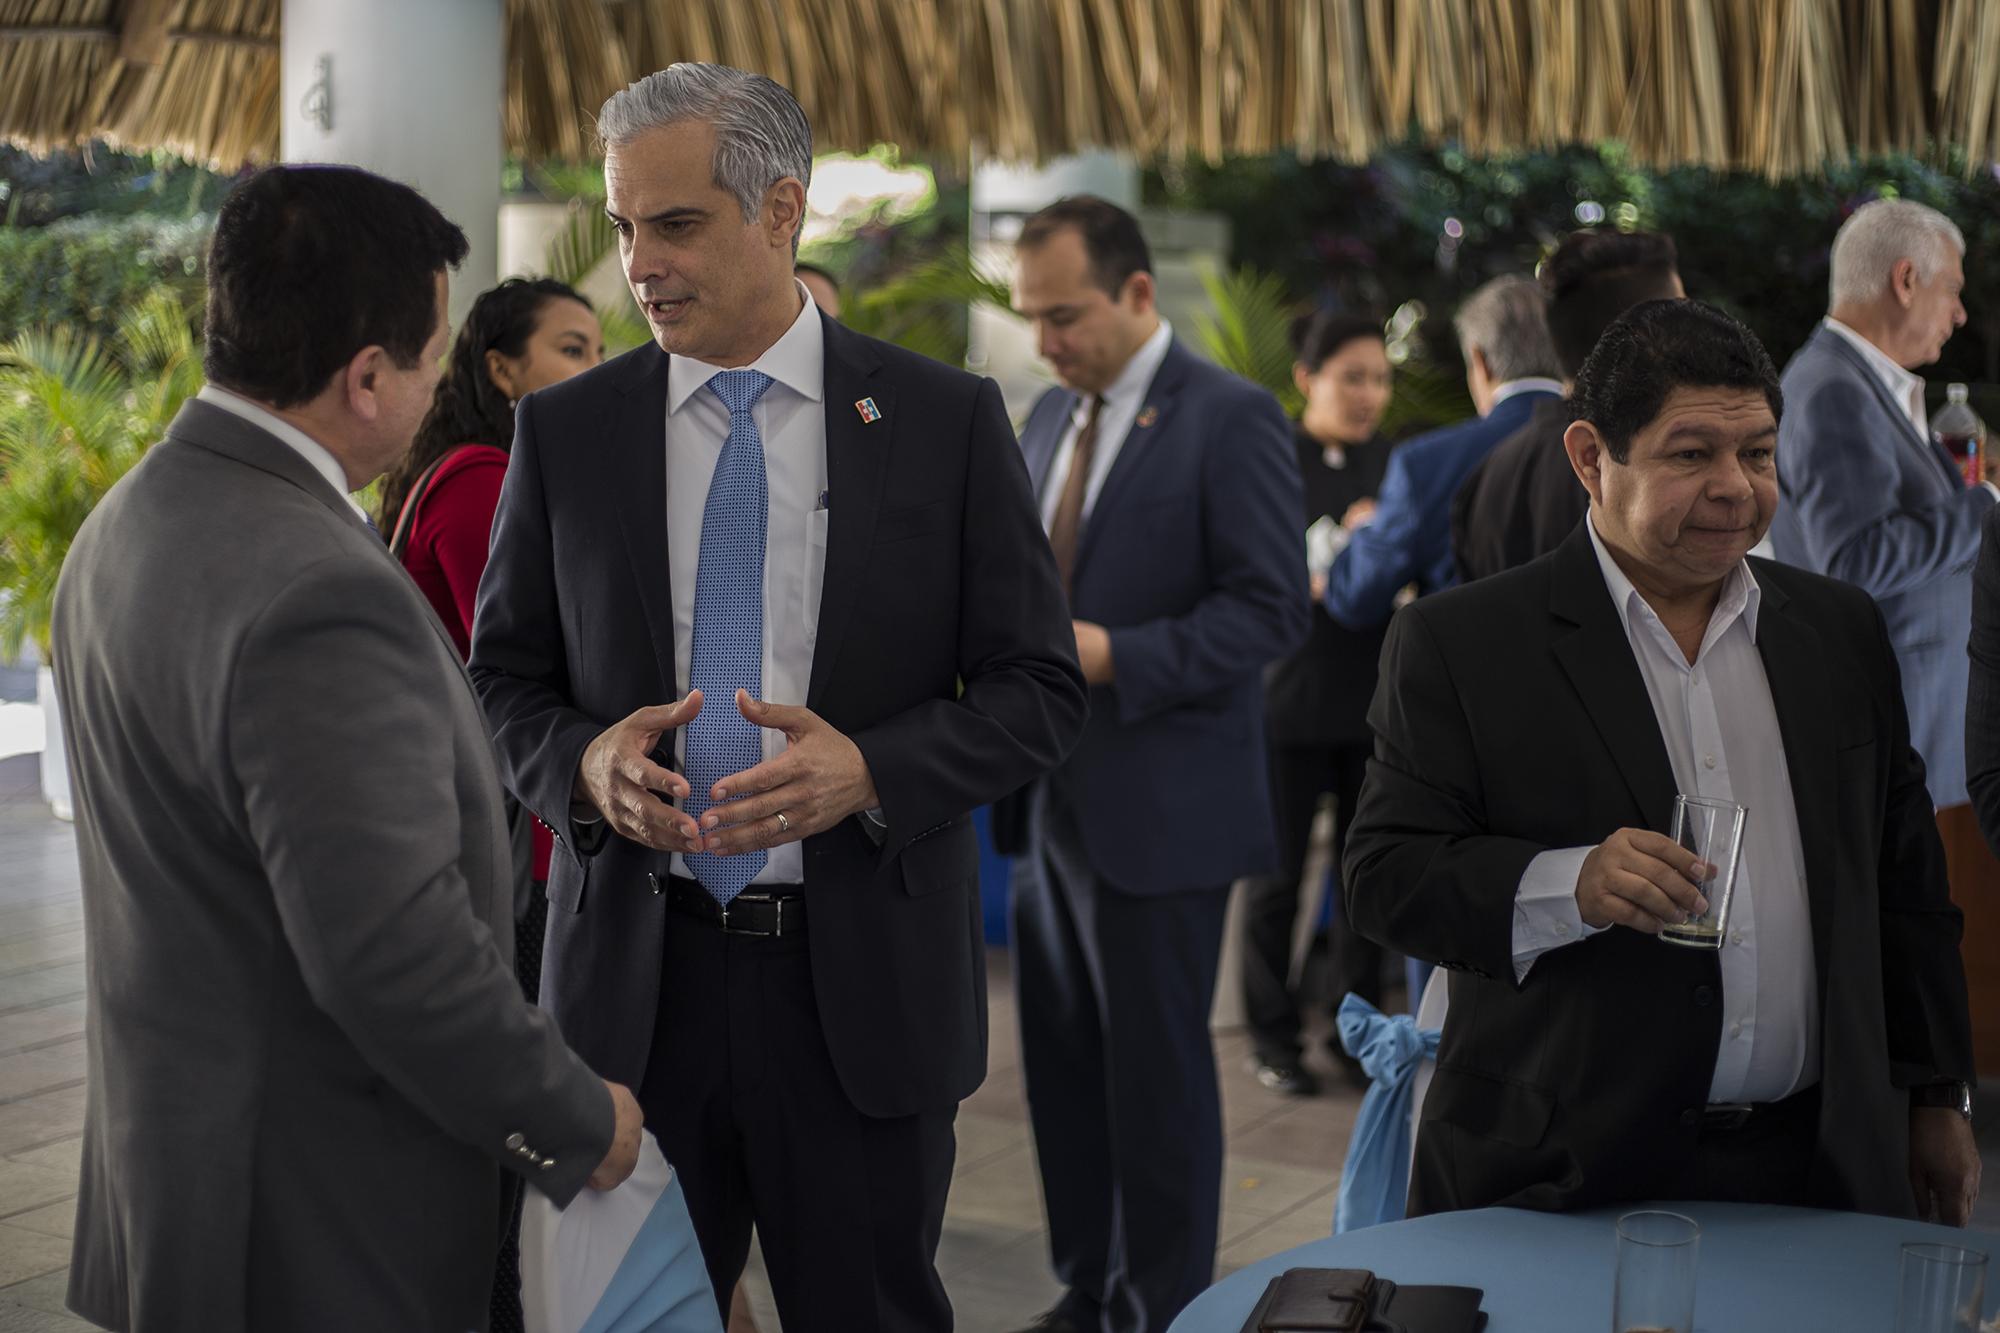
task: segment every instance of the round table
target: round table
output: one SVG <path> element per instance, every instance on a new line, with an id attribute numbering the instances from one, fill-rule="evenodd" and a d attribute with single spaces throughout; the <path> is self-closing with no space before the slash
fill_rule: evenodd
<path id="1" fill-rule="evenodd" d="M 1203 1293 L 1173 1324 L 1169 1333 L 1238 1333 L 1272 1277 L 1295 1267 L 1362 1267 L 1399 1283 L 1467 1285 L 1483 1289 L 1488 1333 L 1606 1333 L 1610 1325 L 1618 1216 L 1645 1207 L 1691 1215 L 1701 1226 L 1695 1333 L 1735 1333 L 1739 1330 L 1799 1330 L 1803 1333 L 1886 1333 L 1894 1327 L 1901 1244 L 1913 1241 L 1939 1242 L 2000 1254 L 2000 1235 L 1860 1214 L 1755 1205 L 1663 1202 L 1565 1214 L 1498 1208 L 1448 1213 L 1363 1229 L 1299 1246 L 1244 1268 Z M 1985 1317 L 2000 1309 L 2000 1274 L 1989 1273 Z"/>

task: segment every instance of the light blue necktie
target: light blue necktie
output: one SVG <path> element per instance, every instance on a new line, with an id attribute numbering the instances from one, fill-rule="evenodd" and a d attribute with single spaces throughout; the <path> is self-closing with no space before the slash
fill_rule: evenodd
<path id="1" fill-rule="evenodd" d="M 734 698 L 739 687 L 762 699 L 763 578 L 768 520 L 768 492 L 763 444 L 751 410 L 774 381 L 754 369 L 717 372 L 706 384 L 729 410 L 729 426 L 705 502 L 696 575 L 689 686 L 703 692 L 702 710 L 685 730 L 685 775 L 691 787 L 686 811 L 698 821 L 711 806 L 709 794 L 716 782 L 757 765 L 762 759 L 761 731 L 741 715 Z M 719 903 L 728 904 L 765 867 L 769 853 L 762 849 L 723 857 L 701 852 L 684 857 L 690 872 Z"/>

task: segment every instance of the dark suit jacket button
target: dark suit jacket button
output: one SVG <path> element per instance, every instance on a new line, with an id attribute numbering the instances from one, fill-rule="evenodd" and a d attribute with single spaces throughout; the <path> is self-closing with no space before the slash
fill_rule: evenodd
<path id="1" fill-rule="evenodd" d="M 1698 1126 L 1700 1119 L 1700 1112 L 1692 1107 L 1682 1112 L 1680 1118 L 1681 1124 L 1687 1128 L 1694 1128 Z"/>
<path id="2" fill-rule="evenodd" d="M 1694 1000 L 1697 1006 L 1704 1008 L 1709 1007 L 1714 999 L 1714 990 L 1705 984 L 1696 988 L 1694 992 Z"/>

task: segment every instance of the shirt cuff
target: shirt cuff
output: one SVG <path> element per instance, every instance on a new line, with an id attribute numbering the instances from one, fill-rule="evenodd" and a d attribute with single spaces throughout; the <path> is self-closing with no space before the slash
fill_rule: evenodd
<path id="1" fill-rule="evenodd" d="M 1996 485 L 1992 480 L 1988 480 L 1980 482 L 1980 487 L 1993 496 L 1998 501 L 2000 501 L 2000 485 Z"/>
<path id="2" fill-rule="evenodd" d="M 1519 883 L 1515 899 L 1512 956 L 1517 983 L 1524 979 L 1536 959 L 1545 953 L 1596 934 L 1601 928 L 1588 927 L 1582 922 L 1575 894 L 1583 863 L 1595 847 L 1575 847 L 1541 852 L 1530 861 Z"/>

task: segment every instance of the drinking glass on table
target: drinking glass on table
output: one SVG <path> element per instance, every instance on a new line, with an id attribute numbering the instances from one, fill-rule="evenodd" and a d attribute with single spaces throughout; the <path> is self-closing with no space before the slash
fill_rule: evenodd
<path id="1" fill-rule="evenodd" d="M 1705 862 L 1712 873 L 1698 885 L 1707 903 L 1707 911 L 1682 923 L 1663 927 L 1659 938 L 1684 947 L 1719 949 L 1725 939 L 1731 898 L 1740 855 L 1747 812 L 1744 806 L 1716 798 L 1677 795 L 1670 838 Z"/>
<path id="2" fill-rule="evenodd" d="M 1902 1245 L 1901 1276 L 1895 1333 L 1977 1333 L 1983 1304 L 1987 1254 L 1947 1244 L 1910 1243 Z"/>
<path id="3" fill-rule="evenodd" d="M 1692 1333 L 1700 1230 L 1695 1220 L 1676 1213 L 1649 1210 L 1625 1214 L 1617 1223 L 1617 1256 L 1612 1333 Z"/>

